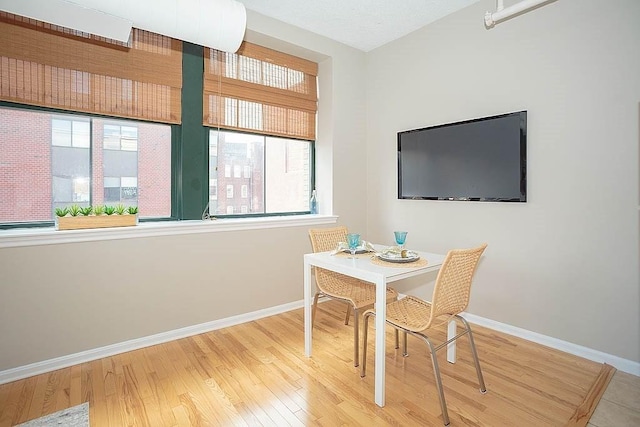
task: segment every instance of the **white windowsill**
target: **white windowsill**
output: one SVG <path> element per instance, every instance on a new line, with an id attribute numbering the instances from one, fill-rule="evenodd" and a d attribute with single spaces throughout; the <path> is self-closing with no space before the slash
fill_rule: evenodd
<path id="1" fill-rule="evenodd" d="M 191 234 L 243 230 L 249 230 L 303 226 L 311 226 L 321 224 L 333 224 L 337 222 L 337 215 L 297 215 L 271 217 L 222 219 L 212 220 L 197 220 L 154 222 L 145 222 L 133 227 L 127 227 L 92 229 L 57 231 L 53 228 L 36 228 L 0 230 L 0 248 L 18 247 L 81 242 L 135 238 Z"/>

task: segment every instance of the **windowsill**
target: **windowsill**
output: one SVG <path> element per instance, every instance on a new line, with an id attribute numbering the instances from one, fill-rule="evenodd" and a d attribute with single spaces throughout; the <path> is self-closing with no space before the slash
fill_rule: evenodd
<path id="1" fill-rule="evenodd" d="M 167 222 L 145 222 L 133 227 L 127 227 L 57 231 L 53 228 L 28 228 L 22 229 L 0 230 L 0 248 L 31 246 L 96 241 L 177 235 L 207 233 L 242 230 L 253 230 L 275 228 L 318 225 L 336 223 L 338 217 L 334 215 L 302 215 L 298 216 L 287 216 L 271 217 L 206 220 L 171 221 Z"/>

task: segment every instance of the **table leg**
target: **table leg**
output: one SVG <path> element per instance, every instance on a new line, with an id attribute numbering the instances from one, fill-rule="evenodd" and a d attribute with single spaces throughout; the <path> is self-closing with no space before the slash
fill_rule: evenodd
<path id="1" fill-rule="evenodd" d="M 305 354 L 309 358 L 312 353 L 312 340 L 311 307 L 311 264 L 304 258 L 303 279 L 304 287 L 303 285 L 304 305 L 304 320 Z"/>
<path id="2" fill-rule="evenodd" d="M 447 361 L 451 363 L 456 363 L 456 341 L 454 341 L 447 345 Z M 447 339 L 451 339 L 451 338 L 456 336 L 457 326 L 455 320 L 451 320 L 448 324 L 448 335 Z"/>
<path id="3" fill-rule="evenodd" d="M 376 313 L 375 320 L 375 326 L 376 330 L 375 339 L 375 403 L 382 408 L 385 404 L 385 359 L 386 347 L 385 343 L 386 315 L 386 281 L 384 278 L 379 280 L 375 283 L 376 287 L 376 294 L 375 309 Z"/>

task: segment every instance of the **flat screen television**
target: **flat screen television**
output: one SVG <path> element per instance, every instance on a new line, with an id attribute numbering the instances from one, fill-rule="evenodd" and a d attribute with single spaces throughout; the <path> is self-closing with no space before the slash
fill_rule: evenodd
<path id="1" fill-rule="evenodd" d="M 398 199 L 515 202 L 526 202 L 527 195 L 526 176 L 526 143 L 527 111 L 520 111 L 511 113 L 399 132 L 397 136 L 398 170 Z"/>

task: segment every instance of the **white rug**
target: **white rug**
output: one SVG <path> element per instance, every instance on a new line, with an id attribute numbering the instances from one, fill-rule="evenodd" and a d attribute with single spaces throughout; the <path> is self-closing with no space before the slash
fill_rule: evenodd
<path id="1" fill-rule="evenodd" d="M 49 427 L 53 426 L 76 427 L 89 427 L 89 405 L 87 401 L 85 403 L 39 418 L 18 425 L 15 427 Z"/>

